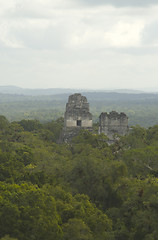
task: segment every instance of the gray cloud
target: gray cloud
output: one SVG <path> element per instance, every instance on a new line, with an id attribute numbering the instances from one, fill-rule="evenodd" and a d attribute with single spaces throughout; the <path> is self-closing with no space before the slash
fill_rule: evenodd
<path id="1" fill-rule="evenodd" d="M 143 32 L 142 39 L 143 43 L 145 44 L 154 45 L 158 45 L 158 30 L 157 32 L 158 21 L 156 21 L 152 23 L 147 25 L 144 30 Z"/>
<path id="2" fill-rule="evenodd" d="M 108 48 L 101 51 L 91 51 L 87 50 L 81 51 L 79 49 L 75 51 L 65 50 L 56 51 L 52 50 L 51 51 L 26 49 L 7 49 L 2 52 L 4 56 L 0 59 L 1 69 L 0 71 L 1 85 L 16 85 L 26 87 L 50 87 L 91 88 L 95 89 L 100 88 L 131 88 L 144 86 L 145 87 L 152 87 L 157 86 L 156 77 L 158 74 L 157 65 L 158 55 L 152 55 L 152 59 L 150 53 L 145 56 L 138 54 L 138 55 L 127 53 L 127 51 L 123 53 Z"/>
<path id="3" fill-rule="evenodd" d="M 94 0 L 77 0 L 78 2 L 82 4 L 94 6 L 99 5 L 114 5 L 116 7 L 146 7 L 152 5 L 157 5 L 158 3 L 158 1 L 156 0 L 96 0 L 98 1 Z"/>
<path id="4" fill-rule="evenodd" d="M 0 66 L 1 64 L 0 74 L 1 84 L 16 85 L 26 87 L 46 87 L 99 88 L 116 88 L 151 87 L 157 87 L 157 81 L 158 71 L 157 67 L 158 57 L 158 35 L 157 31 L 158 17 L 157 15 L 158 7 L 154 7 L 146 8 L 150 5 L 157 4 L 158 0 L 92 0 L 44 0 L 12 0 L 12 2 L 19 2 L 19 5 L 5 7 L 5 11 L 0 8 L 0 17 L 1 21 L 0 28 L 0 47 L 1 53 Z M 106 5 L 113 5 L 114 7 L 103 7 Z"/>
<path id="5" fill-rule="evenodd" d="M 0 39 L 0 47 L 1 51 L 3 49 L 5 49 L 5 45 Z"/>
<path id="6" fill-rule="evenodd" d="M 65 39 L 63 39 L 64 33 L 64 29 L 63 29 L 56 27 L 50 25 L 50 26 L 47 27 L 43 29 L 37 28 L 36 27 L 30 28 L 26 29 L 28 28 L 21 29 L 20 31 L 16 30 L 13 34 L 15 34 L 16 38 L 21 42 L 22 42 L 24 46 L 34 49 L 55 49 L 57 50 L 63 48 Z"/>
<path id="7" fill-rule="evenodd" d="M 151 57 L 151 56 L 154 57 L 156 55 L 158 55 L 158 46 L 152 47 L 154 46 L 147 46 L 145 47 L 140 47 L 124 48 L 111 48 L 111 51 L 113 51 L 117 54 L 118 53 L 128 55 L 132 57 L 134 56 L 132 55 L 139 56 L 145 56 L 147 55 Z"/>

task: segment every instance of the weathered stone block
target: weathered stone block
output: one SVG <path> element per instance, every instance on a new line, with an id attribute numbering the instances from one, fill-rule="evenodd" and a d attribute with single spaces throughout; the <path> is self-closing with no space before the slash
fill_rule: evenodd
<path id="1" fill-rule="evenodd" d="M 120 114 L 114 111 L 113 111 L 109 113 L 109 114 L 105 112 L 101 113 L 100 117 L 99 118 L 99 133 L 103 133 L 108 136 L 109 139 L 112 140 L 113 140 L 113 136 L 114 134 L 125 135 L 128 133 L 128 128 L 129 130 L 128 123 L 128 118 L 125 113 L 120 113 Z"/>

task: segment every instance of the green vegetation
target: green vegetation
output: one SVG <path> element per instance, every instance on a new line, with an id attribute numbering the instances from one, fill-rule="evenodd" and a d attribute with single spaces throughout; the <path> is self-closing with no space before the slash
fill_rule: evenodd
<path id="1" fill-rule="evenodd" d="M 62 118 L 48 122 L 42 123 L 37 120 L 24 120 L 9 122 L 4 116 L 0 116 L 0 240 L 41 240 L 45 239 L 50 240 L 149 240 L 157 240 L 158 232 L 157 224 L 158 214 L 158 124 L 147 129 L 139 126 L 132 127 L 129 135 L 122 137 L 113 144 L 109 146 L 105 135 L 100 135 L 85 131 L 81 131 L 79 135 L 73 139 L 72 143 L 68 144 L 56 144 L 58 138 L 63 124 Z M 96 123 L 93 129 L 96 130 Z"/>
<path id="2" fill-rule="evenodd" d="M 131 126 L 139 124 L 144 127 L 149 127 L 158 124 L 158 118 L 157 120 L 158 110 L 158 94 L 130 94 L 116 93 L 94 92 L 86 92 L 82 94 L 87 97 L 88 101 L 90 104 L 90 111 L 93 115 L 94 122 L 98 122 L 98 119 L 101 112 L 109 112 L 113 110 L 120 112 L 125 112 L 129 119 L 129 125 Z M 5 94 L 0 94 L 0 115 L 6 116 L 9 121 L 20 121 L 24 119 L 27 120 L 32 120 L 36 119 L 43 123 L 58 119 L 59 118 L 64 115 L 65 107 L 69 94 L 65 94 L 42 96 L 29 96 Z"/>

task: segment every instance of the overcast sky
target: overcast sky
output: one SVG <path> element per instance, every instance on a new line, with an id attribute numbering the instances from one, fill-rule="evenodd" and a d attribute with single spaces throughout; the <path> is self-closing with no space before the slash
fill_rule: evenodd
<path id="1" fill-rule="evenodd" d="M 54 88 L 58 87 L 62 88 L 103 89 L 117 88 L 148 89 L 158 89 L 158 0 L 0 0 L 0 85 L 14 85 L 27 88 Z"/>

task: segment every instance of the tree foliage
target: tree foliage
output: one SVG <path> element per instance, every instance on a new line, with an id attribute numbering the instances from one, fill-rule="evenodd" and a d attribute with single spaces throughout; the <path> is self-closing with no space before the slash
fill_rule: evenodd
<path id="1" fill-rule="evenodd" d="M 59 119 L 55 121 L 44 123 L 34 120 L 25 120 L 18 122 L 9 122 L 3 115 L 0 119 L 0 181 L 0 240 L 32 240 L 39 239 L 71 240 L 75 239 L 102 240 L 157 240 L 158 232 L 157 224 L 158 214 L 158 183 L 157 179 L 158 175 L 158 129 L 157 125 L 146 129 L 140 126 L 132 127 L 129 135 L 121 137 L 115 141 L 112 145 L 108 145 L 106 136 L 86 131 L 81 131 L 78 136 L 74 138 L 72 142 L 68 144 L 56 144 L 63 123 L 63 119 Z"/>

